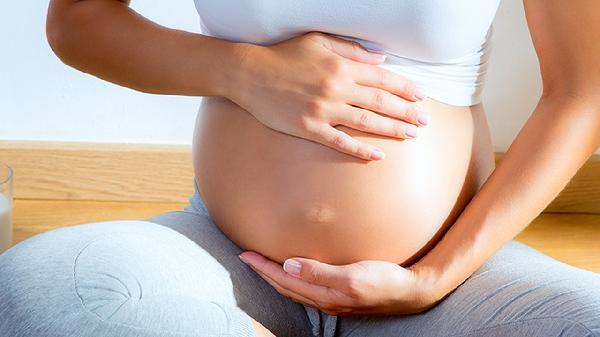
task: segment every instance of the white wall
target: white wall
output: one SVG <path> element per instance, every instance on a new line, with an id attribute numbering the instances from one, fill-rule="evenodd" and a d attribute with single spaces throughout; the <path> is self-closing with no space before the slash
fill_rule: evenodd
<path id="1" fill-rule="evenodd" d="M 63 65 L 52 53 L 46 41 L 44 30 L 47 1 L 9 1 L 0 12 L 0 40 L 7 49 L 0 51 L 0 139 L 54 140 L 147 143 L 190 144 L 195 116 L 201 97 L 148 95 L 111 84 Z M 533 110 L 541 92 L 541 82 L 537 60 L 529 34 L 520 0 L 502 0 L 495 22 L 494 46 L 485 90 L 483 96 L 497 152 L 506 150 Z M 133 1 L 133 7 L 142 14 L 166 26 L 199 32 L 199 26 L 192 0 L 174 0 L 167 2 L 156 1 Z"/>
<path id="2" fill-rule="evenodd" d="M 197 109 L 201 98 L 192 97 L 145 94 L 106 82 L 66 66 L 52 53 L 45 36 L 45 18 L 48 0 L 8 1 L 0 12 L 0 40 L 8 47 L 0 53 L 0 139 L 55 140 L 111 142 L 190 144 Z M 199 32 L 199 24 L 192 0 L 148 1 L 134 1 L 132 6 L 146 16 L 164 25 Z"/>

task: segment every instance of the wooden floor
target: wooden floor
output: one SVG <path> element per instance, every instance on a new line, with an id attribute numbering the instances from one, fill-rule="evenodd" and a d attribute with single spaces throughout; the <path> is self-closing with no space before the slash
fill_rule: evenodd
<path id="1" fill-rule="evenodd" d="M 99 221 L 123 219 L 142 219 L 168 211 L 181 210 L 185 204 L 181 203 L 146 202 L 73 201 L 42 200 L 15 200 L 14 217 L 14 239 L 15 243 L 19 242 L 38 233 L 65 226 Z M 517 239 L 557 259 L 575 266 L 600 273 L 600 215 L 587 214 L 543 213 L 524 231 L 519 235 Z"/>

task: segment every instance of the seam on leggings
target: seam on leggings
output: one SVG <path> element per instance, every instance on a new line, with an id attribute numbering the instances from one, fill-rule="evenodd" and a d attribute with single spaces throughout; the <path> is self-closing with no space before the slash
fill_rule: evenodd
<path id="1" fill-rule="evenodd" d="M 567 321 L 576 325 L 581 326 L 585 330 L 595 337 L 599 337 L 597 334 L 590 330 L 587 326 L 580 322 L 567 318 L 559 316 L 546 316 L 542 317 L 538 317 L 519 320 L 508 322 L 498 324 L 483 328 L 476 329 L 465 333 L 445 335 L 442 337 L 459 337 L 482 331 L 485 331 L 517 323 L 522 323 L 530 321 L 550 319 L 557 319 Z"/>
<path id="2" fill-rule="evenodd" d="M 80 257 L 85 250 L 91 245 L 96 242 L 109 236 L 108 234 L 104 234 L 99 236 L 85 244 L 80 250 L 77 254 L 73 262 L 73 273 L 74 289 L 81 304 L 84 309 L 88 312 L 96 316 L 103 321 L 105 321 L 98 314 L 89 310 L 85 304 L 83 299 L 79 291 L 76 273 L 77 264 Z"/>
<path id="3" fill-rule="evenodd" d="M 144 328 L 131 325 L 123 323 L 114 322 L 110 322 L 102 318 L 101 316 L 87 308 L 81 295 L 78 290 L 77 280 L 76 273 L 76 269 L 77 263 L 79 258 L 86 249 L 92 244 L 98 241 L 111 236 L 121 233 L 126 234 L 130 234 L 126 232 L 112 232 L 110 235 L 108 234 L 101 235 L 90 241 L 78 252 L 74 260 L 73 265 L 73 271 L 74 289 L 76 294 L 79 299 L 83 309 L 97 319 L 106 324 L 114 326 L 119 326 L 128 328 L 140 331 L 147 331 L 159 335 L 163 334 L 167 334 L 174 335 L 180 337 L 196 337 L 198 334 L 190 334 L 181 332 L 171 331 L 162 331 L 151 329 Z M 227 332 L 226 334 L 210 335 L 206 335 L 206 337 L 213 337 L 234 336 Z"/>
<path id="4" fill-rule="evenodd" d="M 227 334 L 231 335 L 231 324 L 233 319 L 230 314 L 220 303 L 213 301 L 208 302 L 216 306 L 222 311 L 225 316 L 227 320 Z"/>

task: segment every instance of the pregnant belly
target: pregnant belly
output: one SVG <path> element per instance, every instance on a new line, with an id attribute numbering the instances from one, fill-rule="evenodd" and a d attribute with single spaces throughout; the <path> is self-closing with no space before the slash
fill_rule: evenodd
<path id="1" fill-rule="evenodd" d="M 450 106 L 429 98 L 417 103 L 431 113 L 431 122 L 425 127 L 421 127 L 417 138 L 405 140 L 375 135 L 342 126 L 335 126 L 360 140 L 373 144 L 386 152 L 386 159 L 379 161 L 365 161 L 342 153 L 318 143 L 285 134 L 266 127 L 241 107 L 222 97 L 204 97 L 197 119 L 193 145 L 193 155 L 195 175 L 201 195 L 215 223 L 231 240 L 244 250 L 253 250 L 281 263 L 288 257 L 303 256 L 334 264 L 341 264 L 370 259 L 386 260 L 404 265 L 412 264 L 434 246 L 483 183 L 494 167 L 493 152 L 483 106 L 461 107 Z"/>

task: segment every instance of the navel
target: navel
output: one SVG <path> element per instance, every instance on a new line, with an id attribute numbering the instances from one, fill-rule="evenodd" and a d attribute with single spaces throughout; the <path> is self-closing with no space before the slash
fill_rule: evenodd
<path id="1" fill-rule="evenodd" d="M 321 204 L 312 204 L 306 209 L 305 214 L 305 218 L 308 222 L 313 223 L 330 223 L 334 222 L 335 218 L 335 212 L 333 208 L 329 206 Z"/>

